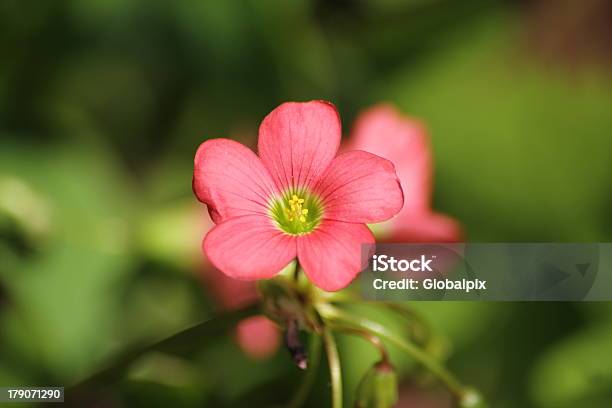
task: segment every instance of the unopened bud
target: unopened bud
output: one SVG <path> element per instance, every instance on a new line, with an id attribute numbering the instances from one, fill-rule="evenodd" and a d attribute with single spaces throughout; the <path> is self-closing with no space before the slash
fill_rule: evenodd
<path id="1" fill-rule="evenodd" d="M 285 333 L 285 344 L 294 362 L 300 369 L 304 370 L 308 367 L 307 354 L 299 336 L 299 328 L 298 324 L 296 320 L 291 320 L 287 322 L 287 327 Z"/>
<path id="2" fill-rule="evenodd" d="M 389 408 L 394 406 L 398 402 L 397 375 L 392 365 L 385 361 L 382 361 L 377 363 L 368 370 L 363 377 L 358 386 L 355 406 L 358 408 Z"/>

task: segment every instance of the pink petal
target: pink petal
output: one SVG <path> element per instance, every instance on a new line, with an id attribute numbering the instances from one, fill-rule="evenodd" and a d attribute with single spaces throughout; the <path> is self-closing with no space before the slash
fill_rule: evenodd
<path id="1" fill-rule="evenodd" d="M 341 128 L 339 116 L 333 104 L 321 101 L 312 101 L 305 103 L 288 102 L 281 105 L 270 113 L 262 122 L 259 131 L 258 151 L 262 161 L 269 171 L 280 190 L 310 186 L 318 179 L 337 153 L 341 137 Z"/>
<path id="2" fill-rule="evenodd" d="M 280 335 L 278 327 L 272 322 L 264 316 L 253 316 L 241 321 L 236 328 L 237 340 L 243 351 L 250 357 L 257 360 L 267 359 L 273 355 L 279 347 L 280 343 Z"/>
<path id="3" fill-rule="evenodd" d="M 461 226 L 457 221 L 450 217 L 445 215 L 428 211 L 428 212 L 409 214 L 403 214 L 396 222 L 395 220 L 389 237 L 384 241 L 407 242 L 426 242 L 433 243 L 458 242 L 462 240 L 463 234 Z"/>
<path id="4" fill-rule="evenodd" d="M 227 139 L 212 139 L 201 144 L 195 156 L 193 185 L 194 191 L 199 200 L 207 204 L 214 222 L 219 223 L 228 218 L 251 214 L 267 214 L 267 208 L 268 202 L 276 190 L 275 186 L 269 174 L 255 153 L 240 143 Z"/>
<path id="5" fill-rule="evenodd" d="M 374 244 L 375 240 L 369 229 L 363 224 L 357 224 L 328 220 L 323 220 L 317 229 L 312 233 L 298 237 L 297 244 L 298 258 L 306 274 L 313 283 L 320 288 L 329 291 L 335 291 L 345 288 L 367 265 L 367 256 L 362 256 L 362 246 L 366 244 Z"/>
<path id="6" fill-rule="evenodd" d="M 230 219 L 214 227 L 206 236 L 203 244 L 204 250 L 213 265 L 227 275 L 236 279 L 251 280 L 270 278 L 279 272 L 296 257 L 296 247 L 295 238 L 280 231 L 267 216 L 255 215 L 250 215 Z"/>
<path id="7" fill-rule="evenodd" d="M 393 163 L 376 155 L 362 151 L 351 151 L 337 156 L 332 162 L 320 180 L 315 189 L 322 199 L 324 206 L 324 218 L 356 223 L 370 223 L 379 222 L 389 219 L 401 210 L 403 203 L 403 196 Z"/>
<path id="8" fill-rule="evenodd" d="M 405 117 L 390 105 L 379 105 L 360 114 L 357 120 L 350 140 L 347 149 L 355 149 L 368 151 L 391 161 L 395 164 L 398 177 L 401 181 L 405 199 L 403 212 L 429 209 L 430 205 L 432 178 L 432 159 L 427 134 L 422 124 L 418 121 Z"/>

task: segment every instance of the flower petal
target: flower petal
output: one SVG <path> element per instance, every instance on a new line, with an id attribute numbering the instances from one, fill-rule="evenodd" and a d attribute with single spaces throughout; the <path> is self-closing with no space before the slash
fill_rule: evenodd
<path id="1" fill-rule="evenodd" d="M 269 174 L 255 153 L 240 143 L 227 139 L 212 139 L 201 144 L 195 156 L 194 167 L 193 189 L 198 199 L 209 206 L 209 211 L 215 223 L 219 223 L 231 217 L 253 214 L 267 214 L 267 206 L 271 196 L 275 193 L 276 188 Z"/>
<path id="2" fill-rule="evenodd" d="M 423 125 L 418 121 L 404 116 L 391 105 L 379 105 L 360 114 L 355 125 L 347 148 L 367 151 L 392 161 L 395 165 L 404 192 L 405 200 L 402 212 L 408 212 L 418 210 L 426 210 L 430 207 L 432 179 L 432 159 L 427 134 Z"/>
<path id="3" fill-rule="evenodd" d="M 269 278 L 275 275 L 296 257 L 296 247 L 295 238 L 281 232 L 268 217 L 259 215 L 250 215 L 232 218 L 214 227 L 206 236 L 203 245 L 204 251 L 214 266 L 229 276 L 237 279 L 250 280 Z"/>
<path id="4" fill-rule="evenodd" d="M 362 254 L 363 245 L 368 244 L 372 245 L 375 241 L 371 231 L 363 224 L 356 224 L 327 220 L 323 220 L 316 230 L 309 234 L 298 237 L 297 244 L 298 258 L 306 274 L 313 283 L 320 288 L 329 291 L 339 290 L 347 286 L 367 265 L 367 255 Z"/>
<path id="5" fill-rule="evenodd" d="M 324 209 L 324 218 L 356 223 L 370 223 L 379 222 L 389 219 L 401 210 L 403 203 L 403 194 L 393 163 L 376 155 L 362 151 L 351 151 L 337 156 L 332 162 L 314 189 L 323 201 Z"/>
<path id="6" fill-rule="evenodd" d="M 341 128 L 339 116 L 333 104 L 321 101 L 312 101 L 305 103 L 288 102 L 281 105 L 270 113 L 262 122 L 259 130 L 258 151 L 262 161 L 269 171 L 280 190 L 284 191 L 290 188 L 306 187 L 315 183 L 337 153 L 341 137 Z"/>

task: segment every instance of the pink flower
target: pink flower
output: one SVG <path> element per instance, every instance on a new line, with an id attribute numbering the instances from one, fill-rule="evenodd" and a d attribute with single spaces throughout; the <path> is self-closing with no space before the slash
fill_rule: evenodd
<path id="1" fill-rule="evenodd" d="M 452 218 L 432 211 L 431 205 L 433 170 L 432 157 L 425 128 L 420 122 L 407 118 L 390 105 L 378 105 L 360 114 L 357 120 L 347 148 L 364 150 L 388 159 L 394 163 L 404 192 L 405 199 L 403 208 L 396 217 L 380 226 L 375 226 L 374 230 L 380 233 L 384 240 L 407 242 L 454 242 L 462 239 L 461 226 Z"/>
<path id="2" fill-rule="evenodd" d="M 306 274 L 313 283 L 324 290 L 333 291 L 346 287 L 362 269 L 361 245 L 374 243 L 374 237 L 365 224 L 384 221 L 398 213 L 403 204 L 403 195 L 392 162 L 364 151 L 351 151 L 336 156 L 341 138 L 341 127 L 338 113 L 332 104 L 320 101 L 303 103 L 286 103 L 273 110 L 263 121 L 259 130 L 258 155 L 239 143 L 226 139 L 208 140 L 201 145 L 196 153 L 193 186 L 198 199 L 206 204 L 216 225 L 205 237 L 203 248 L 212 263 L 231 278 L 247 280 L 271 278 L 297 257 Z"/>

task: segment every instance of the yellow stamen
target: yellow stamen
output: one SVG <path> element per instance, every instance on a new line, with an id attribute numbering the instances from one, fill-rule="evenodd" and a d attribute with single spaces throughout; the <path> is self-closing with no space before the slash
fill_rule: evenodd
<path id="1" fill-rule="evenodd" d="M 288 200 L 289 208 L 285 208 L 285 211 L 290 222 L 296 221 L 296 219 L 303 223 L 306 222 L 306 216 L 308 213 L 308 209 L 302 207 L 305 201 L 304 199 L 297 196 L 297 195 L 293 194 L 291 198 Z"/>

